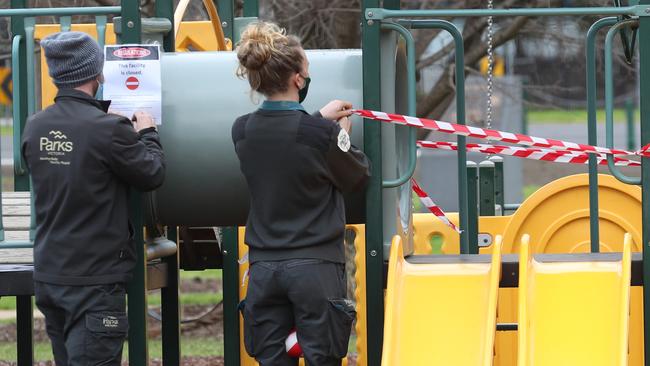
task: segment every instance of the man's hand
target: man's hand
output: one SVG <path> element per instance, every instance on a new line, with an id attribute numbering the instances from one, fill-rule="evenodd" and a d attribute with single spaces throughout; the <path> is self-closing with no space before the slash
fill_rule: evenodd
<path id="1" fill-rule="evenodd" d="M 323 118 L 328 119 L 333 121 L 337 121 L 344 117 L 349 117 L 352 113 L 352 105 L 350 102 L 338 100 L 333 100 L 319 110 Z"/>
<path id="2" fill-rule="evenodd" d="M 352 124 L 351 120 L 347 117 L 343 117 L 339 119 L 338 122 L 341 128 L 345 130 L 348 134 L 348 135 L 351 134 L 352 128 Z"/>
<path id="3" fill-rule="evenodd" d="M 138 111 L 134 113 L 132 120 L 134 123 L 134 127 L 138 132 L 144 129 L 152 127 L 156 128 L 153 116 L 150 114 L 142 111 Z"/>

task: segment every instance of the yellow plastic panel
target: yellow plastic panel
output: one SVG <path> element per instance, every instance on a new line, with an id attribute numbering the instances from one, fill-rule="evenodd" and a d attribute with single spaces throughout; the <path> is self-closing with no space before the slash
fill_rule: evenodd
<path id="1" fill-rule="evenodd" d="M 495 244 L 491 262 L 483 263 L 458 262 L 454 263 L 413 264 L 406 261 L 403 255 L 402 242 L 400 236 L 394 236 L 391 248 L 386 299 L 383 354 L 382 365 L 387 366 L 451 365 L 460 366 L 492 365 L 496 317 L 497 293 L 501 267 L 500 260 L 500 236 Z"/>
<path id="2" fill-rule="evenodd" d="M 518 242 L 524 233 L 530 235 L 532 245 L 530 249 L 531 253 L 586 253 L 590 251 L 589 230 L 589 199 L 588 174 L 578 174 L 559 179 L 541 188 L 531 195 L 512 216 L 512 219 L 503 233 L 503 253 L 519 253 Z M 625 233 L 633 235 L 632 251 L 640 251 L 642 221 L 641 216 L 641 190 L 639 186 L 627 185 L 616 180 L 613 176 L 601 174 L 598 177 L 600 240 L 600 252 L 622 252 L 622 239 Z"/>
<path id="3" fill-rule="evenodd" d="M 529 250 L 529 235 L 524 235 L 521 244 L 519 288 L 519 366 L 611 366 L 628 365 L 628 332 L 630 300 L 631 252 L 631 236 L 625 233 L 622 261 L 572 261 L 542 262 L 535 260 Z"/>
<path id="4" fill-rule="evenodd" d="M 418 213 L 413 215 L 414 231 L 414 254 L 460 254 L 459 238 L 459 234 L 444 224 L 431 213 Z M 479 217 L 479 232 L 490 234 L 494 239 L 498 235 L 502 235 L 512 216 L 490 216 L 490 217 Z M 447 213 L 447 217 L 456 225 L 459 225 L 458 213 Z M 480 248 L 480 254 L 486 254 L 492 251 L 491 246 Z"/>

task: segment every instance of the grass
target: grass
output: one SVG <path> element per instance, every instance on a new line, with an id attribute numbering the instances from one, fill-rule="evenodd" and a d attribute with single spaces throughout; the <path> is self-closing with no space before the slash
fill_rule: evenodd
<path id="1" fill-rule="evenodd" d="M 3 297 L 1 298 L 0 299 L 0 310 L 15 310 L 16 306 L 16 298 L 14 297 Z"/>
<path id="2" fill-rule="evenodd" d="M 541 187 L 537 185 L 527 185 L 523 187 L 523 199 L 525 200 L 537 190 Z"/>
<path id="3" fill-rule="evenodd" d="M 195 338 L 181 337 L 181 354 L 184 356 L 222 356 L 224 351 L 222 340 L 214 337 L 202 338 Z M 53 360 L 50 342 L 36 342 L 34 345 L 34 355 L 36 361 Z M 12 361 L 17 359 L 15 343 L 0 343 L 0 360 Z M 149 358 L 162 358 L 162 341 L 149 341 Z M 128 344 L 125 344 L 123 356 L 123 359 L 128 359 Z"/>
<path id="4" fill-rule="evenodd" d="M 222 300 L 222 293 L 206 292 L 200 293 L 185 293 L 181 294 L 181 303 L 185 305 L 211 305 Z M 180 271 L 180 278 L 183 280 L 192 280 L 198 278 L 204 280 L 211 279 L 222 280 L 222 270 L 205 270 L 203 271 Z M 15 297 L 0 297 L 0 310 L 15 310 L 16 306 L 16 302 Z M 153 294 L 148 297 L 149 306 L 160 306 L 160 297 Z"/>
<path id="5" fill-rule="evenodd" d="M 587 120 L 587 113 L 586 109 L 574 109 L 570 110 L 554 109 L 550 109 L 546 110 L 528 110 L 528 118 L 529 124 L 557 124 L 584 123 L 586 126 Z M 620 108 L 614 110 L 614 122 L 626 122 L 626 113 L 625 109 Z M 605 110 L 600 108 L 597 112 L 597 120 L 600 124 L 605 122 Z M 639 114 L 636 110 L 634 118 L 635 122 L 639 120 Z"/>
<path id="6" fill-rule="evenodd" d="M 209 279 L 213 279 L 222 280 L 222 270 L 214 269 L 198 271 L 190 271 L 180 270 L 180 278 L 183 280 L 189 280 L 197 278 L 204 279 L 202 280 Z"/>

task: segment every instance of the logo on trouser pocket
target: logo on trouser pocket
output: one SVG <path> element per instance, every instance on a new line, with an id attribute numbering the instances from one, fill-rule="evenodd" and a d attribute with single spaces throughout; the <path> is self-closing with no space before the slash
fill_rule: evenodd
<path id="1" fill-rule="evenodd" d="M 119 326 L 119 319 L 113 316 L 107 316 L 102 319 L 102 323 L 104 327 L 109 328 L 118 328 Z"/>

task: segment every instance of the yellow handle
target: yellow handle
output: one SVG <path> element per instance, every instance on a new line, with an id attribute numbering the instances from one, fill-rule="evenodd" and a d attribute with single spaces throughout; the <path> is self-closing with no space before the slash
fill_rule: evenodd
<path id="1" fill-rule="evenodd" d="M 224 51 L 229 50 L 227 41 L 226 40 L 216 6 L 212 0 L 203 0 L 203 4 L 207 11 L 215 34 L 219 51 Z M 177 36 L 182 22 L 182 19 L 191 0 L 181 0 L 178 5 L 174 15 L 174 24 L 175 36 Z"/>

